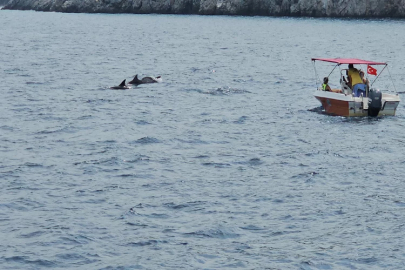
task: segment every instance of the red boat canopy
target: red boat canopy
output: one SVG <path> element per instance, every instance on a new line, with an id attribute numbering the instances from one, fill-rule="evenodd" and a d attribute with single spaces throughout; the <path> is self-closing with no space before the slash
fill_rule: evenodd
<path id="1" fill-rule="evenodd" d="M 376 62 L 364 60 L 357 59 L 351 58 L 312 58 L 312 61 L 317 61 L 315 60 L 322 61 L 336 63 L 340 65 L 341 64 L 358 64 L 377 65 L 387 65 L 386 63 L 382 62 Z"/>

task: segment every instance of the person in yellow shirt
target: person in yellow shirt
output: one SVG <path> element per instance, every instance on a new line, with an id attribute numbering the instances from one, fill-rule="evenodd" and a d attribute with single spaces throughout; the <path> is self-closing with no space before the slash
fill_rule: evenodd
<path id="1" fill-rule="evenodd" d="M 360 75 L 358 70 L 352 66 L 354 65 L 353 64 L 349 64 L 349 68 L 347 72 L 348 78 L 348 83 L 349 85 L 352 89 L 355 96 L 358 97 L 363 93 L 363 97 L 365 94 L 366 90 L 366 86 L 363 81 L 363 80 Z"/>

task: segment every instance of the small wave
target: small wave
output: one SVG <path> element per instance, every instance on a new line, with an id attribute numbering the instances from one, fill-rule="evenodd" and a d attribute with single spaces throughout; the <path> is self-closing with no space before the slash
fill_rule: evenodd
<path id="1" fill-rule="evenodd" d="M 228 121 L 223 119 L 203 119 L 202 122 L 207 123 L 219 123 L 224 124 L 228 123 Z"/>
<path id="2" fill-rule="evenodd" d="M 145 137 L 141 138 L 133 142 L 133 143 L 140 144 L 148 144 L 159 143 L 161 142 L 157 139 L 152 137 Z"/>
<path id="3" fill-rule="evenodd" d="M 57 257 L 64 260 L 75 261 L 79 260 L 82 261 L 88 261 L 90 262 L 86 257 L 78 253 L 67 253 L 63 254 L 57 254 L 56 257 Z"/>
<path id="4" fill-rule="evenodd" d="M 205 155 L 198 155 L 200 156 L 196 156 L 193 158 L 201 159 L 205 158 L 209 158 L 211 156 Z"/>
<path id="5" fill-rule="evenodd" d="M 45 167 L 41 164 L 28 162 L 27 161 L 24 165 L 24 166 L 31 167 Z"/>
<path id="6" fill-rule="evenodd" d="M 211 229 L 209 230 L 201 230 L 189 233 L 185 233 L 186 236 L 192 236 L 200 238 L 215 238 L 222 239 L 237 238 L 241 235 L 240 234 L 224 229 Z"/>
<path id="7" fill-rule="evenodd" d="M 217 95 L 226 95 L 235 94 L 250 93 L 250 92 L 246 90 L 236 89 L 238 88 L 224 87 L 220 87 L 216 89 L 204 92 L 204 94 Z"/>
<path id="8" fill-rule="evenodd" d="M 115 140 L 106 140 L 104 141 L 97 141 L 97 143 L 105 143 L 110 144 L 118 142 Z"/>
<path id="9" fill-rule="evenodd" d="M 251 93 L 248 91 L 235 88 L 227 87 L 219 87 L 219 88 L 212 90 L 193 89 L 185 89 L 185 91 L 190 92 L 196 92 L 202 94 L 210 95 L 219 96 L 234 94 Z"/>
<path id="10" fill-rule="evenodd" d="M 132 207 L 120 216 L 120 219 L 126 219 L 131 216 L 135 216 L 140 215 L 136 210 L 136 209 L 133 208 L 135 207 Z"/>
<path id="11" fill-rule="evenodd" d="M 130 159 L 124 159 L 123 161 L 127 163 L 136 163 L 145 161 L 149 161 L 151 159 L 147 156 L 143 155 L 138 155 L 140 156 Z"/>
<path id="12" fill-rule="evenodd" d="M 45 83 L 39 82 L 27 81 L 26 84 L 29 85 L 41 85 Z"/>
<path id="13" fill-rule="evenodd" d="M 370 263 L 376 264 L 374 263 L 378 262 L 378 259 L 374 257 L 369 257 L 371 258 L 362 258 L 356 259 L 356 262 L 363 264 L 372 264 Z"/>
<path id="14" fill-rule="evenodd" d="M 11 69 L 5 69 L 4 72 L 8 74 L 14 74 L 20 72 L 24 71 L 23 70 L 18 68 L 13 68 Z"/>
<path id="15" fill-rule="evenodd" d="M 263 164 L 263 161 L 260 160 L 260 158 L 253 158 L 251 159 L 247 162 L 251 165 L 259 165 Z"/>
<path id="16" fill-rule="evenodd" d="M 193 67 L 189 70 L 192 70 L 190 71 L 194 73 L 201 70 L 200 68 Z"/>
<path id="17" fill-rule="evenodd" d="M 189 88 L 185 89 L 182 91 L 191 92 L 204 93 L 204 91 L 200 89 L 196 89 L 192 88 L 188 89 Z"/>
<path id="18" fill-rule="evenodd" d="M 262 165 L 264 162 L 259 159 L 261 158 L 253 158 L 247 161 L 236 162 L 236 164 L 244 165 L 257 166 Z"/>
<path id="19" fill-rule="evenodd" d="M 243 227 L 239 227 L 244 230 L 255 231 L 259 231 L 264 230 L 264 229 L 254 225 L 250 225 Z"/>
<path id="20" fill-rule="evenodd" d="M 163 205 L 169 208 L 177 210 L 189 207 L 189 205 L 185 204 L 178 204 L 170 203 L 166 203 Z"/>
<path id="21" fill-rule="evenodd" d="M 11 257 L 5 258 L 6 261 L 9 261 L 21 263 L 29 265 L 36 265 L 40 267 L 55 267 L 56 265 L 56 263 L 48 260 L 39 260 L 41 259 L 35 260 L 31 260 L 26 256 L 13 256 Z"/>
<path id="22" fill-rule="evenodd" d="M 148 122 L 143 120 L 140 120 L 136 122 L 136 124 L 141 125 L 147 125 L 152 124 Z"/>
<path id="23" fill-rule="evenodd" d="M 301 173 L 293 176 L 290 178 L 299 178 L 312 177 L 319 174 L 318 172 L 312 171 L 313 172 Z"/>
<path id="24" fill-rule="evenodd" d="M 181 204 L 176 204 L 172 202 L 163 204 L 165 207 L 176 210 L 187 209 L 185 208 L 190 209 L 190 207 L 192 211 L 196 211 L 201 210 L 204 208 L 201 206 L 207 202 L 201 201 L 194 201 L 192 202 L 188 202 Z"/>
<path id="25" fill-rule="evenodd" d="M 68 236 L 64 236 L 60 238 L 64 244 L 71 244 L 75 245 L 78 244 L 80 245 L 85 244 L 89 244 L 89 242 L 94 241 L 88 237 L 81 235 L 70 235 Z"/>
<path id="26" fill-rule="evenodd" d="M 131 210 L 129 211 L 133 211 L 134 208 L 143 208 L 148 205 L 142 205 L 144 204 L 140 203 L 135 206 L 129 209 Z"/>
<path id="27" fill-rule="evenodd" d="M 127 174 L 123 173 L 125 174 L 120 174 L 115 176 L 115 177 L 122 178 L 129 178 L 144 179 L 151 178 L 151 176 L 149 175 L 138 174 L 128 173 Z"/>
<path id="28" fill-rule="evenodd" d="M 234 121 L 234 123 L 238 124 L 242 124 L 249 118 L 246 116 L 241 116 L 238 120 Z"/>
<path id="29" fill-rule="evenodd" d="M 157 245 L 158 242 L 155 240 L 151 240 L 147 241 L 133 242 L 126 244 L 129 246 L 142 246 Z"/>
<path id="30" fill-rule="evenodd" d="M 404 207 L 405 207 L 405 202 L 400 201 L 398 200 L 393 201 L 395 202 L 397 206 Z"/>
<path id="31" fill-rule="evenodd" d="M 53 129 L 43 130 L 38 132 L 35 134 L 39 134 L 43 135 L 46 134 L 50 134 L 62 132 L 72 133 L 76 132 L 70 127 L 62 127 L 64 128 L 55 129 L 51 130 Z"/>
<path id="32" fill-rule="evenodd" d="M 299 233 L 301 233 L 301 231 L 278 231 L 271 233 L 271 236 L 280 236 L 288 234 Z"/>
<path id="33" fill-rule="evenodd" d="M 46 232 L 42 231 L 35 231 L 33 232 L 21 235 L 22 238 L 30 238 L 40 236 L 44 234 Z"/>
<path id="34" fill-rule="evenodd" d="M 146 216 L 148 216 L 148 217 L 160 219 L 166 219 L 170 217 L 169 215 L 161 213 L 152 213 Z"/>
<path id="35" fill-rule="evenodd" d="M 85 120 L 89 119 L 93 117 L 93 115 L 84 115 L 79 117 L 75 120 Z"/>
<path id="36" fill-rule="evenodd" d="M 91 99 L 84 101 L 87 103 L 102 103 L 109 102 L 107 103 L 114 102 L 114 100 L 108 99 Z"/>
<path id="37" fill-rule="evenodd" d="M 74 165 L 87 164 L 91 164 L 95 165 L 100 164 L 117 164 L 119 160 L 117 157 L 112 157 L 110 158 L 100 159 L 84 161 L 76 162 L 72 164 Z"/>
<path id="38" fill-rule="evenodd" d="M 141 223 L 137 222 L 126 222 L 127 225 L 132 226 L 145 228 L 149 226 L 146 224 Z"/>
<path id="39" fill-rule="evenodd" d="M 208 144 L 208 142 L 197 139 L 195 140 L 189 140 L 179 139 L 175 139 L 178 141 L 182 143 L 197 144 Z"/>
<path id="40" fill-rule="evenodd" d="M 148 241 L 131 242 L 126 245 L 131 246 L 155 246 L 159 244 L 164 244 L 168 243 L 167 241 L 163 240 L 164 241 L 152 240 L 146 240 Z"/>
<path id="41" fill-rule="evenodd" d="M 4 126 L 0 126 L 0 129 L 4 130 L 13 131 L 14 131 L 15 128 L 11 126 L 3 125 Z"/>
<path id="42" fill-rule="evenodd" d="M 216 168 L 224 168 L 231 167 L 231 165 L 227 163 L 219 163 L 211 162 L 207 162 L 202 164 L 205 166 L 212 166 Z"/>
<path id="43" fill-rule="evenodd" d="M 134 174 L 119 174 L 121 175 L 117 175 L 116 177 L 120 177 L 124 178 L 131 177 L 136 177 L 136 175 Z"/>

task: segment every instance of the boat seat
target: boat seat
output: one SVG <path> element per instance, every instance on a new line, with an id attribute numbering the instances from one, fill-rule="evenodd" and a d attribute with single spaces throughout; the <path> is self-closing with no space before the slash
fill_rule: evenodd
<path id="1" fill-rule="evenodd" d="M 344 80 L 344 76 L 343 79 L 340 80 L 342 91 L 343 93 L 347 95 L 351 95 L 352 94 L 352 90 L 348 85 L 345 79 Z"/>

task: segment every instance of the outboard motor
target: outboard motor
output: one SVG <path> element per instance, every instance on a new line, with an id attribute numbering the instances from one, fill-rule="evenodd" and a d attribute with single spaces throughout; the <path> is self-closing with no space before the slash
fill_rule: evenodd
<path id="1" fill-rule="evenodd" d="M 374 117 L 378 116 L 379 113 L 382 107 L 382 93 L 377 89 L 373 89 L 373 88 L 369 90 L 368 111 L 368 116 Z"/>

